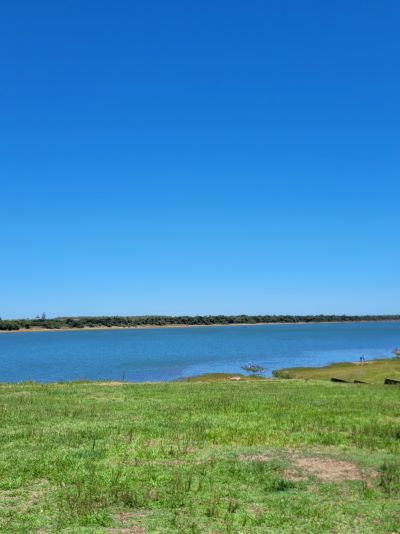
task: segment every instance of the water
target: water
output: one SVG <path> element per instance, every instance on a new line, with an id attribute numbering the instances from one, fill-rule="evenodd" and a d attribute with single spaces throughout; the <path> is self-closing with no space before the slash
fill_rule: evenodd
<path id="1" fill-rule="evenodd" d="M 320 366 L 339 361 L 357 361 L 363 353 L 367 359 L 391 356 L 394 348 L 400 345 L 400 322 L 320 324 L 292 325 L 273 325 L 148 329 L 51 332 L 35 332 L 8 334 L 0 334 L 0 382 L 11 382 L 34 380 L 43 382 L 84 379 L 105 379 L 135 381 L 147 381 L 170 380 L 210 372 L 241 372 L 241 367 L 250 361 L 266 368 L 269 376 L 274 369 L 298 366 Z"/>

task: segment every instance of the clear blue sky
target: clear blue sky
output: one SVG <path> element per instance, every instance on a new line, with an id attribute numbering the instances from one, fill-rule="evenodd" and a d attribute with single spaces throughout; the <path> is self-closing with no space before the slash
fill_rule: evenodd
<path id="1" fill-rule="evenodd" d="M 15 1 L 3 2 L 0 9 L 0 220 L 1 226 L 0 317 L 29 317 L 44 312 L 49 316 L 83 314 L 400 313 L 400 36 L 400 5 L 398 1 L 200 1 Z"/>

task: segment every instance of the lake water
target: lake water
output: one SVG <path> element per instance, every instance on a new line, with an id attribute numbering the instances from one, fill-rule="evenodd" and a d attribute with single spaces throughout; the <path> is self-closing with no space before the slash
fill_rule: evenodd
<path id="1" fill-rule="evenodd" d="M 250 361 L 266 368 L 266 375 L 270 375 L 273 369 L 298 366 L 320 366 L 339 361 L 357 361 L 362 354 L 368 359 L 391 356 L 394 348 L 400 345 L 400 322 L 384 322 L 380 323 L 305 324 L 177 328 L 51 332 L 37 332 L 0 334 L 0 382 L 15 382 L 29 380 L 44 382 L 64 380 L 91 379 L 106 379 L 136 381 L 148 381 L 169 380 L 210 372 L 241 372 L 241 367 Z"/>

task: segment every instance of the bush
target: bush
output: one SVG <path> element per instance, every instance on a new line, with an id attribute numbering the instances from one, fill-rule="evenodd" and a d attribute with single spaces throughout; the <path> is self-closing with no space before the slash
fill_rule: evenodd
<path id="1" fill-rule="evenodd" d="M 272 375 L 276 378 L 287 379 L 291 379 L 295 378 L 293 373 L 290 372 L 285 370 L 274 370 L 273 372 L 272 370 Z"/>

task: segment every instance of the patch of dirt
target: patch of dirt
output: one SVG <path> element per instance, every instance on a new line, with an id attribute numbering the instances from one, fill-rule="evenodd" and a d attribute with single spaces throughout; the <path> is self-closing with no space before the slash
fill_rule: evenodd
<path id="1" fill-rule="evenodd" d="M 115 516 L 116 522 L 120 526 L 116 527 L 108 528 L 107 531 L 111 534 L 145 534 L 145 528 L 137 524 L 146 517 L 147 513 L 143 511 L 137 511 L 135 512 L 120 512 Z"/>
<path id="2" fill-rule="evenodd" d="M 349 461 L 338 460 L 329 458 L 315 457 L 303 457 L 294 459 L 295 465 L 301 469 L 306 474 L 315 476 L 318 479 L 323 482 L 339 482 L 347 480 L 362 480 L 363 478 L 357 466 Z"/>
<path id="3" fill-rule="evenodd" d="M 44 494 L 46 490 L 45 488 L 48 484 L 48 480 L 46 479 L 40 479 L 39 481 L 38 479 L 30 490 L 28 494 L 28 498 L 25 504 L 26 507 L 28 508 L 32 507 L 35 502 Z"/>
<path id="4" fill-rule="evenodd" d="M 250 508 L 249 507 L 248 512 L 251 514 L 256 518 L 260 518 L 263 514 L 264 513 L 262 508 L 259 506 L 255 506 Z"/>
<path id="5" fill-rule="evenodd" d="M 295 482 L 307 481 L 310 476 L 314 476 L 319 482 L 340 482 L 348 480 L 365 480 L 356 464 L 351 462 L 322 456 L 307 457 L 299 456 L 297 451 L 290 451 L 289 455 L 286 459 L 288 466 L 284 473 L 285 479 Z M 242 454 L 238 456 L 238 461 L 268 462 L 276 460 L 276 456 L 266 453 L 261 453 L 257 454 Z"/>

